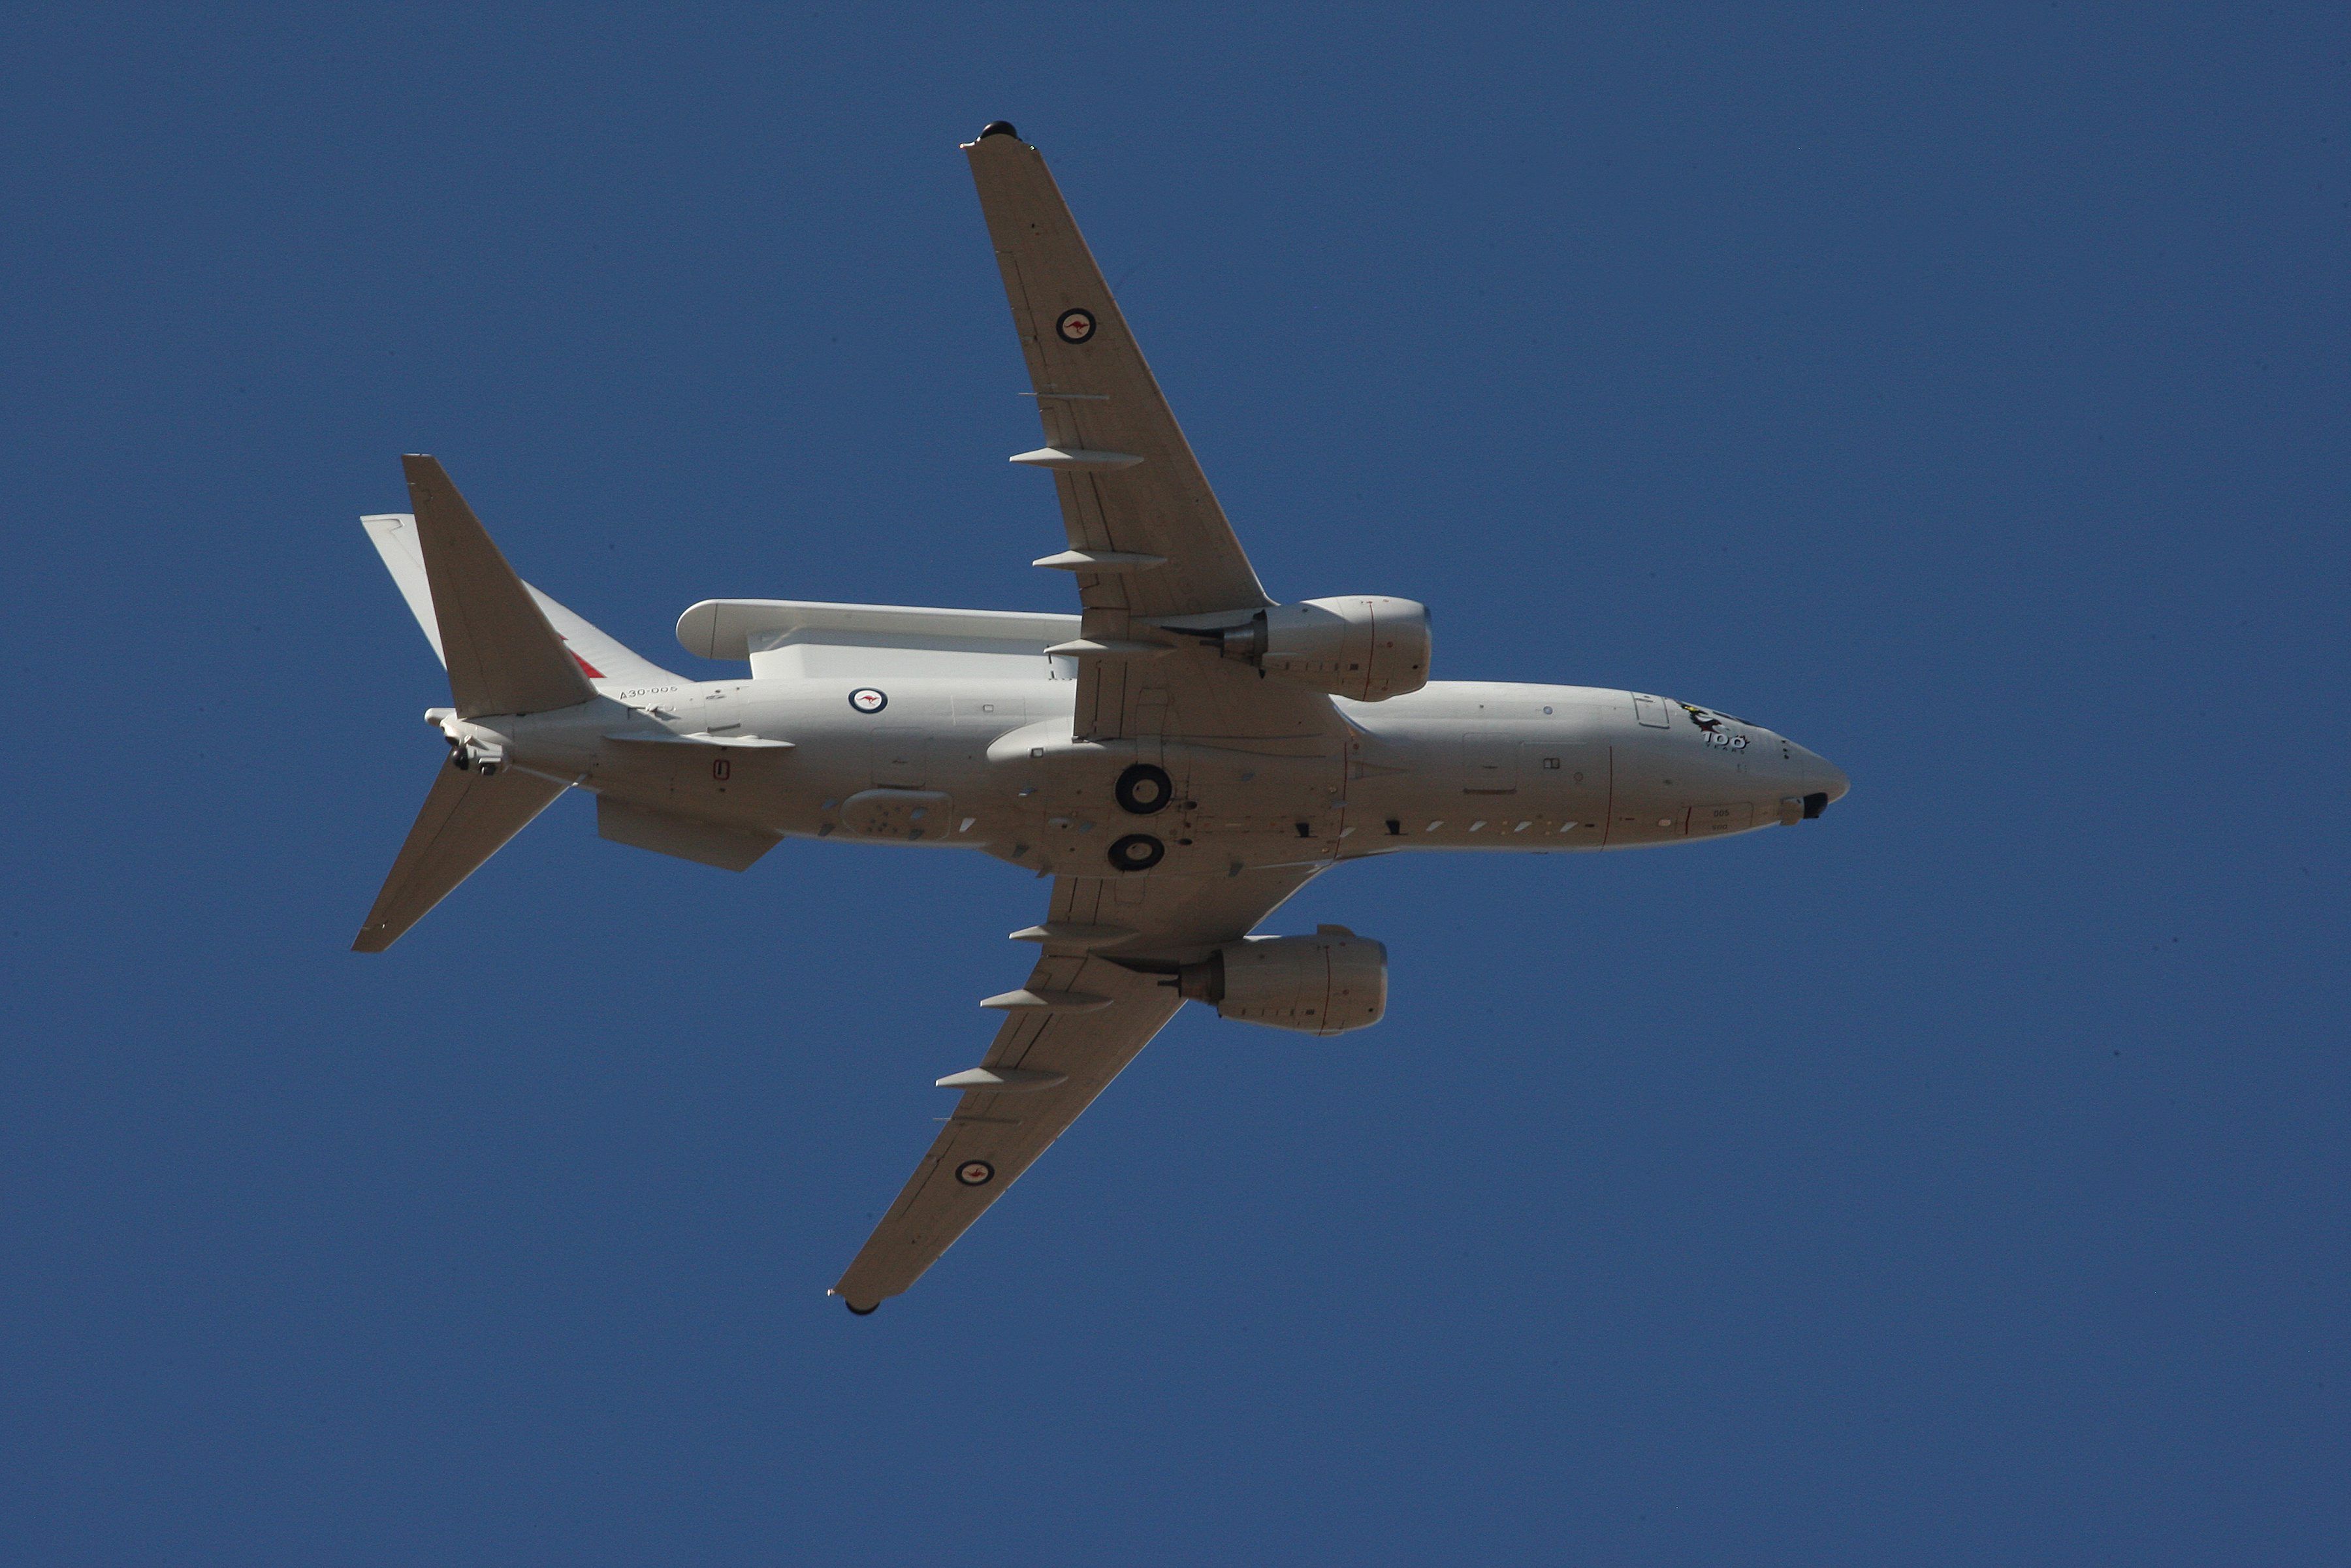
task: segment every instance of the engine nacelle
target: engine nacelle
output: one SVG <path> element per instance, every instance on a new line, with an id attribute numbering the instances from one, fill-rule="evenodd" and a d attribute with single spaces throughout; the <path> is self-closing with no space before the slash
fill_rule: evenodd
<path id="1" fill-rule="evenodd" d="M 1419 602 L 1384 596 L 1345 596 L 1272 607 L 1256 614 L 1249 624 L 1224 632 L 1222 653 L 1273 674 L 1352 699 L 1374 702 L 1419 690 L 1429 679 L 1431 643 L 1427 610 Z"/>
<path id="2" fill-rule="evenodd" d="M 1177 979 L 1183 996 L 1212 1004 L 1226 1018 L 1318 1035 L 1330 1035 L 1374 1025 L 1384 1016 L 1386 991 L 1385 948 L 1381 943 L 1358 936 L 1342 925 L 1322 925 L 1312 936 L 1248 937 L 1219 948 L 1205 962 L 1184 967 Z"/>

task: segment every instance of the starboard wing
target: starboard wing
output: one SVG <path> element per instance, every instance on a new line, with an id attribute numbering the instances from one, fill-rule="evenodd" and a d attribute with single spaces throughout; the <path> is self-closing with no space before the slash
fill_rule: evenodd
<path id="1" fill-rule="evenodd" d="M 1023 935 L 1042 941 L 1043 952 L 1021 992 L 991 1001 L 1012 1003 L 981 1068 L 998 1083 L 967 1088 L 929 1151 L 833 1291 L 861 1314 L 909 1288 L 1054 1141 L 1170 1019 L 1182 1003 L 1167 975 L 1126 967 L 1118 959 L 1167 965 L 1197 960 L 1219 945 L 1239 939 L 1316 873 L 1318 867 L 1290 865 L 1212 877 L 1056 878 L 1049 922 Z"/>

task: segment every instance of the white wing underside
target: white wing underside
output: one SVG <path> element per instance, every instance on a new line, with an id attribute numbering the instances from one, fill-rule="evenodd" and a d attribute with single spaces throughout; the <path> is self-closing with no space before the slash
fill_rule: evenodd
<path id="1" fill-rule="evenodd" d="M 1099 998 L 1108 1004 L 1081 1010 L 1028 1010 L 1008 1012 L 981 1065 L 1050 1085 L 1013 1091 L 968 1089 L 900 1195 L 833 1291 L 861 1312 L 905 1290 L 1022 1174 L 1161 1030 L 1183 1003 L 1165 975 L 1128 969 L 1113 957 L 1166 963 L 1197 960 L 1217 946 L 1239 939 L 1318 872 L 1317 866 L 1294 866 L 1207 877 L 1056 878 L 1048 925 L 1080 929 L 1076 940 L 1049 940 L 1024 988 L 1040 998 Z M 1135 935 L 1088 951 L 1106 926 L 1131 930 Z"/>

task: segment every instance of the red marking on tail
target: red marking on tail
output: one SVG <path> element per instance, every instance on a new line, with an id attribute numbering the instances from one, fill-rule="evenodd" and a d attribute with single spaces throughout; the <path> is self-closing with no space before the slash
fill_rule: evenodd
<path id="1" fill-rule="evenodd" d="M 575 650 L 570 649 L 567 642 L 566 646 L 567 650 L 586 674 L 594 679 L 602 679 L 607 678 Z"/>

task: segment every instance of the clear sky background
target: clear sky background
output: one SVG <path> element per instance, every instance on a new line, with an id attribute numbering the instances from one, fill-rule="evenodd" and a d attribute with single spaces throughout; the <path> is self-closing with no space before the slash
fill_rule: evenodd
<path id="1" fill-rule="evenodd" d="M 0 1559 L 25 1564 L 878 1563 L 2336 1564 L 2351 1559 L 2345 960 L 2351 18 L 2339 5 L 2096 6 L 2019 6 L 490 8 L 13 7 L 0 28 L 0 403 L 15 713 L 2 899 L 9 1003 L 0 1160 Z M 1276 919 L 1346 922 L 1390 945 L 1393 1007 L 1377 1030 L 1322 1042 L 1186 1014 L 914 1292 L 858 1321 L 824 1294 L 932 1136 L 936 1076 L 977 1061 L 1044 889 L 981 857 L 792 842 L 740 877 L 600 841 L 586 799 L 564 800 L 384 957 L 345 950 L 444 752 L 417 716 L 447 688 L 355 519 L 405 506 L 398 454 L 438 454 L 524 574 L 659 662 L 709 678 L 671 635 L 684 605 L 725 594 L 1068 610 L 1050 487 L 1004 462 L 1038 427 L 959 142 L 1000 116 L 1045 150 L 1270 591 L 1401 593 L 1434 607 L 1438 675 L 1642 686 L 1753 717 L 1836 759 L 1855 788 L 1822 821 L 1698 848 L 1573 858 L 1409 857 L 1337 871 Z"/>

